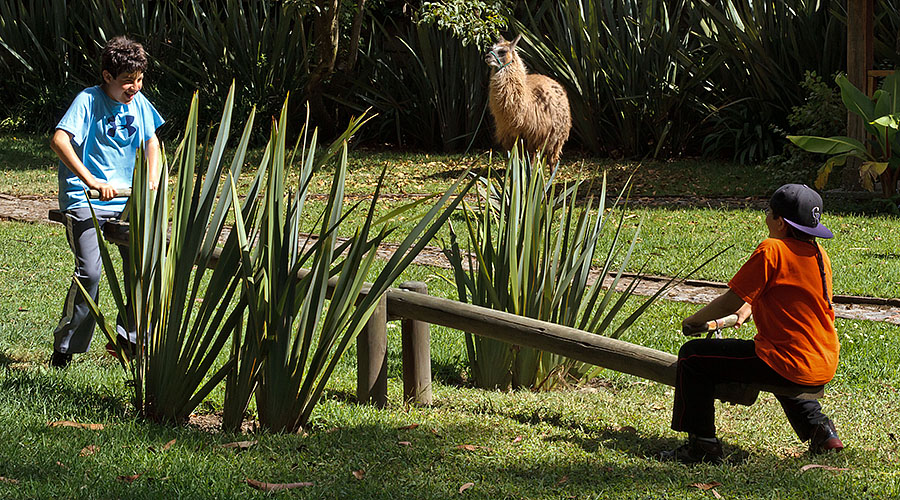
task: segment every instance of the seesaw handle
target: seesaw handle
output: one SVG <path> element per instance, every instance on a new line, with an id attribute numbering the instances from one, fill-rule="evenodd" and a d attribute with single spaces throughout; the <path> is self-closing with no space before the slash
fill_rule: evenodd
<path id="1" fill-rule="evenodd" d="M 115 198 L 130 197 L 132 193 L 132 188 L 122 188 L 120 189 L 116 189 L 117 194 Z M 100 199 L 100 193 L 98 190 L 90 189 L 88 192 L 88 197 L 91 199 Z"/>
<path id="2" fill-rule="evenodd" d="M 698 327 L 683 326 L 683 334 L 687 336 L 698 336 L 705 333 L 717 331 L 726 328 L 734 326 L 737 322 L 738 317 L 735 313 L 728 316 L 714 320 L 709 321 Z"/>

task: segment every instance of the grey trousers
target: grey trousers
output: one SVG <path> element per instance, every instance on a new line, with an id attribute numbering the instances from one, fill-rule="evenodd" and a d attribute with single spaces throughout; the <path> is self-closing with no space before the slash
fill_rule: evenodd
<path id="1" fill-rule="evenodd" d="M 69 244 L 75 258 L 75 268 L 73 280 L 68 290 L 63 307 L 62 316 L 54 332 L 54 350 L 61 353 L 83 353 L 89 349 L 93 334 L 95 322 L 85 298 L 74 280 L 79 279 L 96 304 L 99 295 L 98 291 L 102 270 L 101 256 L 96 232 L 89 208 L 81 208 L 64 212 L 66 220 L 66 233 Z M 125 327 L 134 323 L 123 319 L 120 314 L 117 320 L 117 332 L 120 337 L 128 338 L 131 343 L 136 342 L 136 333 L 133 327 Z M 122 212 L 114 212 L 94 209 L 101 229 L 110 221 L 119 219 Z M 128 253 L 119 248 L 123 262 L 127 263 Z"/>

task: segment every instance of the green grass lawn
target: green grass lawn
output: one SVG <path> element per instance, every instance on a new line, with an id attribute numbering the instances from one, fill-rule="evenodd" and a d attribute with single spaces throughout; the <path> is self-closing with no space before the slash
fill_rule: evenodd
<path id="1" fill-rule="evenodd" d="M 765 235 L 764 216 L 760 210 L 739 207 L 730 209 L 701 207 L 688 207 L 673 202 L 672 206 L 628 208 L 628 227 L 634 228 L 643 219 L 642 240 L 632 261 L 635 268 L 646 263 L 646 273 L 670 275 L 698 260 L 698 252 L 710 244 L 715 248 L 734 247 L 698 273 L 696 278 L 726 281 Z M 900 224 L 895 216 L 863 215 L 842 209 L 832 213 L 827 206 L 824 221 L 836 234 L 836 239 L 821 241 L 833 260 L 835 292 L 839 294 L 894 297 L 900 287 L 900 252 L 896 249 L 900 236 Z M 352 151 L 347 193 L 356 197 L 372 194 L 382 169 L 388 168 L 383 193 L 440 193 L 469 166 L 480 172 L 505 168 L 501 155 L 437 155 L 421 153 L 372 152 Z M 724 196 L 762 200 L 772 191 L 757 167 L 715 162 L 685 160 L 668 162 L 649 162 L 640 166 L 635 175 L 633 196 L 678 196 L 689 199 L 710 196 Z M 56 196 L 56 158 L 43 137 L 0 135 L 0 194 Z M 615 195 L 636 164 L 607 160 L 570 158 L 565 160 L 558 177 L 562 180 L 584 179 L 599 187 L 604 168 L 610 179 L 609 197 Z M 406 214 L 395 222 L 400 228 L 392 238 L 397 240 L 418 221 L 416 215 L 428 209 L 423 205 L 418 211 Z M 262 150 L 253 150 L 242 177 L 243 188 L 249 183 Z M 328 193 L 330 172 L 321 172 L 313 182 L 312 193 Z M 379 204 L 379 213 L 383 214 L 411 200 L 389 196 Z M 450 220 L 464 238 L 464 221 L 461 215 Z M 449 238 L 449 230 L 444 228 L 433 243 L 439 246 Z M 314 214 L 323 201 L 312 198 L 309 213 Z"/>
<path id="2" fill-rule="evenodd" d="M 837 423 L 848 448 L 842 455 L 807 457 L 770 395 L 751 408 L 719 405 L 718 425 L 734 463 L 690 468 L 656 461 L 653 454 L 678 443 L 679 435 L 667 429 L 672 389 L 606 370 L 599 381 L 579 389 L 546 393 L 481 391 L 466 385 L 462 334 L 445 328 L 432 327 L 435 407 L 429 409 L 405 407 L 401 402 L 399 324 L 389 327 L 389 407 L 383 411 L 354 404 L 355 351 L 351 348 L 339 367 L 322 404 L 315 411 L 307 435 L 228 435 L 187 427 L 166 427 L 136 419 L 128 402 L 129 393 L 119 367 L 104 353 L 100 339 L 64 373 L 45 367 L 71 261 L 60 226 L 2 222 L 2 277 L 4 288 L 0 316 L 0 476 L 19 482 L 0 481 L 1 498 L 157 498 L 168 495 L 183 498 L 244 498 L 263 494 L 245 485 L 245 478 L 277 483 L 312 482 L 314 486 L 278 493 L 280 497 L 443 498 L 456 495 L 464 483 L 475 483 L 462 494 L 482 498 L 709 498 L 691 484 L 719 482 L 718 493 L 737 498 L 886 498 L 900 494 L 896 414 L 900 400 L 900 376 L 896 370 L 899 328 L 881 323 L 838 320 L 843 345 L 842 362 L 822 404 Z M 682 341 L 677 323 L 694 308 L 688 304 L 660 302 L 627 333 L 623 339 L 674 353 Z M 433 295 L 453 296 L 444 270 L 414 266 L 402 278 L 426 280 Z M 46 423 L 61 420 L 104 424 L 103 430 L 48 427 Z M 221 443 L 256 439 L 258 443 L 243 452 L 220 447 Z M 206 412 L 221 407 L 221 392 L 215 392 L 203 407 Z M 800 469 L 811 463 L 850 470 Z"/>
<path id="3" fill-rule="evenodd" d="M 764 394 L 752 408 L 719 404 L 717 423 L 731 460 L 725 465 L 688 467 L 656 461 L 655 453 L 677 445 L 682 437 L 669 429 L 672 388 L 609 371 L 586 386 L 546 393 L 482 391 L 467 385 L 463 334 L 447 328 L 431 327 L 435 406 L 421 409 L 401 404 L 400 325 L 389 325 L 389 406 L 382 410 L 355 404 L 355 348 L 344 356 L 304 435 L 232 435 L 191 427 L 162 427 L 135 417 L 122 370 L 105 354 L 99 333 L 90 351 L 62 372 L 45 367 L 73 263 L 61 226 L 0 221 L 0 431 L 0 498 L 242 498 L 270 496 L 247 486 L 245 479 L 276 483 L 313 482 L 311 486 L 273 494 L 285 498 L 687 498 L 713 498 L 693 484 L 721 483 L 715 490 L 726 498 L 782 499 L 889 498 L 900 496 L 900 425 L 895 417 L 900 409 L 898 361 L 900 326 L 863 321 L 837 320 L 842 346 L 841 365 L 822 402 L 849 448 L 840 454 L 817 457 L 806 456 L 772 396 Z M 634 208 L 629 225 L 644 217 L 639 263 L 649 258 L 648 272 L 667 274 L 697 258 L 692 254 L 711 241 L 736 246 L 702 271 L 702 278 L 726 280 L 763 236 L 762 212 L 754 209 L 686 209 L 674 208 Z M 829 225 L 839 236 L 825 244 L 835 264 L 835 292 L 894 297 L 900 283 L 896 219 L 830 213 Z M 390 176 L 389 192 L 434 192 L 471 159 L 449 156 L 358 152 L 354 154 L 353 189 L 364 194 L 383 164 L 408 174 Z M 12 194 L 55 194 L 55 168 L 39 138 L 0 137 L 0 191 Z M 683 341 L 679 321 L 697 307 L 685 303 L 658 302 L 624 335 L 623 340 L 674 353 Z M 697 187 L 736 196 L 760 196 L 767 189 L 747 166 L 657 165 L 699 179 L 701 171 L 712 179 Z M 456 298 L 447 270 L 414 266 L 401 279 L 426 280 L 433 295 Z M 638 183 L 661 194 L 684 194 L 693 187 L 672 175 Z M 46 425 L 62 419 L 105 426 L 101 431 Z M 204 413 L 221 408 L 222 392 L 217 390 L 201 408 Z M 220 446 L 231 441 L 257 441 L 244 451 Z M 112 310 L 105 284 L 101 290 L 103 308 Z M 842 470 L 802 469 L 812 463 Z M 747 325 L 739 336 L 751 338 L 754 327 Z"/>

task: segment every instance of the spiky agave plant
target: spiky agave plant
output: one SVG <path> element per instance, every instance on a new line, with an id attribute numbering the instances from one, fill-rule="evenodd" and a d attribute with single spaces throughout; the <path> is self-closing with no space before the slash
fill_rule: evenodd
<path id="1" fill-rule="evenodd" d="M 460 300 L 478 305 L 551 322 L 617 338 L 674 282 L 674 278 L 622 320 L 623 307 L 639 281 L 633 279 L 620 295 L 615 292 L 640 235 L 640 223 L 629 244 L 623 241 L 624 209 L 616 222 L 610 223 L 611 213 L 607 213 L 605 175 L 597 205 L 591 199 L 579 207 L 578 192 L 580 181 L 557 190 L 552 176 L 546 178 L 543 172 L 546 165 L 540 156 L 533 162 L 518 146 L 511 151 L 502 183 L 490 177 L 480 178 L 482 196 L 479 207 L 466 210 L 467 235 L 472 247 L 467 255 L 463 254 L 452 230 L 450 248 L 445 252 L 452 266 Z M 551 375 L 575 368 L 583 374 L 587 368 L 563 357 L 466 334 L 467 352 L 473 377 L 479 386 L 491 388 L 519 387 L 550 388 L 556 379 Z M 594 283 L 589 283 L 595 258 L 601 261 Z M 602 286 L 603 278 L 615 269 L 615 277 L 606 289 Z M 622 319 L 615 328 L 611 329 L 616 318 Z M 615 224 L 607 234 L 604 227 Z M 598 255 L 605 246 L 606 256 Z M 627 183 L 616 203 L 627 190 Z"/>
<path id="2" fill-rule="evenodd" d="M 217 358 L 242 315 L 240 302 L 234 300 L 241 281 L 234 273 L 240 263 L 237 235 L 229 235 L 223 248 L 216 249 L 233 199 L 222 180 L 227 167 L 229 177 L 238 178 L 243 165 L 254 117 L 251 112 L 229 168 L 223 157 L 230 129 L 234 90 L 233 85 L 227 97 L 215 142 L 210 149 L 205 171 L 199 168 L 197 115 L 198 99 L 194 95 L 184 137 L 177 149 L 173 166 L 179 173 L 173 191 L 167 191 L 168 159 L 164 156 L 158 192 L 151 191 L 144 157 L 139 153 L 134 175 L 129 217 L 130 227 L 126 287 L 120 287 L 106 244 L 98 230 L 102 261 L 119 314 L 124 317 L 132 316 L 137 333 L 137 349 L 132 358 L 122 355 L 122 346 L 117 346 L 120 362 L 133 379 L 135 404 L 141 414 L 155 421 L 182 422 L 232 368 L 230 362 L 213 370 Z M 97 305 L 86 295 L 99 327 L 113 343 L 118 341 L 114 326 L 107 322 Z M 244 201 L 242 213 L 249 216 L 253 211 L 254 195 Z"/>
<path id="3" fill-rule="evenodd" d="M 236 382 L 229 395 L 233 402 L 226 405 L 227 426 L 237 425 L 251 394 L 255 393 L 260 425 L 273 431 L 295 431 L 306 424 L 341 356 L 365 324 L 384 292 L 446 221 L 473 182 L 461 188 L 460 196 L 447 203 L 461 186 L 463 176 L 448 190 L 403 240 L 373 283 L 366 283 L 365 279 L 375 259 L 375 249 L 393 230 L 384 223 L 422 202 L 409 204 L 376 220 L 375 211 L 381 185 L 380 180 L 361 225 L 343 242 L 338 238 L 340 230 L 345 229 L 344 188 L 347 172 L 347 148 L 345 143 L 332 180 L 330 193 L 313 239 L 301 245 L 300 223 L 316 157 L 316 132 L 312 133 L 308 146 L 304 144 L 297 192 L 287 192 L 284 179 L 286 106 L 271 142 L 271 166 L 256 233 L 247 231 L 238 221 L 236 232 L 240 235 L 242 259 L 241 273 L 248 310 L 246 332 L 242 333 L 245 349 L 240 352 Z"/>

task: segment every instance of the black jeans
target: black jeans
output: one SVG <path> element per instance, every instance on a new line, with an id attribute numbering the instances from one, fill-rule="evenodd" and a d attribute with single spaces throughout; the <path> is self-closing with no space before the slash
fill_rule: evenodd
<path id="1" fill-rule="evenodd" d="M 730 339 L 699 339 L 686 342 L 679 351 L 677 367 L 672 423 L 672 430 L 687 432 L 702 437 L 715 437 L 714 395 L 716 383 L 725 382 L 757 383 L 771 385 L 797 385 L 778 374 L 756 355 L 754 342 L 750 340 Z M 776 396 L 793 428 L 802 442 L 810 438 L 813 426 L 823 423 L 827 418 L 821 411 L 821 406 L 817 400 L 807 400 L 781 396 Z"/>

